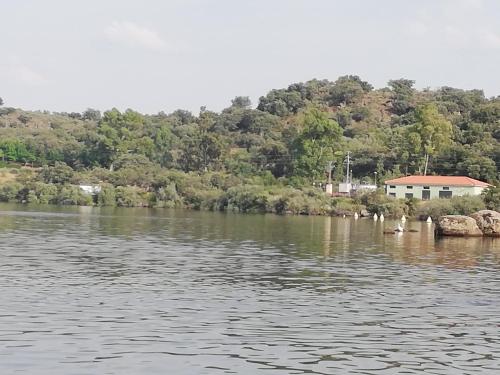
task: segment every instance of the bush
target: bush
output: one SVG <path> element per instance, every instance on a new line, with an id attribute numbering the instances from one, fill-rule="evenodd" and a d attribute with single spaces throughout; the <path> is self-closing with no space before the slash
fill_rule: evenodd
<path id="1" fill-rule="evenodd" d="M 397 199 L 386 195 L 382 192 L 378 191 L 373 191 L 356 197 L 356 200 L 363 204 L 370 213 L 379 215 L 383 214 L 387 216 L 398 217 L 402 216 L 403 214 L 410 215 L 414 204 L 413 200 L 407 202 L 401 199 Z"/>
<path id="2" fill-rule="evenodd" d="M 221 209 L 225 207 L 229 210 L 234 210 L 244 212 L 266 212 L 266 210 L 269 198 L 269 193 L 260 186 L 237 186 L 231 188 L 223 195 L 220 198 L 222 205 Z"/>
<path id="3" fill-rule="evenodd" d="M 469 215 L 480 210 L 485 210 L 486 206 L 484 202 L 480 196 L 464 196 L 460 197 L 453 197 L 451 200 L 452 205 L 454 214 L 461 215 Z"/>
<path id="4" fill-rule="evenodd" d="M 147 194 L 139 188 L 131 186 L 120 186 L 115 188 L 116 204 L 121 207 L 145 207 L 149 206 L 149 202 Z"/>
<path id="5" fill-rule="evenodd" d="M 483 191 L 482 196 L 484 202 L 487 208 L 491 210 L 500 211 L 500 186 L 493 186 Z"/>
<path id="6" fill-rule="evenodd" d="M 43 204 L 56 203 L 58 195 L 58 190 L 56 185 L 43 183 L 44 182 L 37 182 L 33 184 L 33 185 L 28 194 L 27 199 L 26 199 L 28 203 L 38 203 Z"/>
<path id="7" fill-rule="evenodd" d="M 3 202 L 11 202 L 15 201 L 18 197 L 18 195 L 23 186 L 18 183 L 14 182 L 10 182 L 5 184 L 0 187 L 0 201 Z"/>
<path id="8" fill-rule="evenodd" d="M 172 208 L 178 206 L 183 206 L 182 200 L 177 191 L 175 183 L 171 182 L 170 184 L 164 187 L 160 187 L 156 190 L 155 195 L 155 199 L 154 206 L 160 208 L 162 207 L 167 208 Z"/>
<path id="9" fill-rule="evenodd" d="M 417 215 L 419 219 L 424 220 L 430 216 L 433 220 L 437 220 L 440 216 L 449 215 L 469 215 L 474 212 L 484 209 L 485 205 L 481 198 L 477 196 L 465 196 L 461 197 L 454 197 L 450 199 L 434 199 L 421 203 L 417 210 Z"/>
<path id="10" fill-rule="evenodd" d="M 106 184 L 101 186 L 101 191 L 98 193 L 97 198 L 97 202 L 99 206 L 116 206 L 116 199 L 115 188 L 111 185 Z"/>
<path id="11" fill-rule="evenodd" d="M 187 188 L 184 193 L 183 199 L 186 206 L 193 209 L 202 210 L 219 210 L 219 202 L 222 195 L 222 191 L 215 189 L 209 189 Z"/>
<path id="12" fill-rule="evenodd" d="M 64 185 L 59 188 L 58 193 L 53 203 L 65 205 L 79 205 L 84 206 L 93 205 L 93 201 L 92 196 L 84 193 L 78 186 L 70 185 Z"/>
<path id="13" fill-rule="evenodd" d="M 339 197 L 333 199 L 333 214 L 337 216 L 346 215 L 352 215 L 356 212 L 359 212 L 366 207 L 350 198 Z"/>

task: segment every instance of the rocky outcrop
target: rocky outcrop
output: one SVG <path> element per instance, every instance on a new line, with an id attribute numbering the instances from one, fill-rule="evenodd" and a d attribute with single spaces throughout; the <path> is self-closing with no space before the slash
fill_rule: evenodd
<path id="1" fill-rule="evenodd" d="M 500 213 L 496 211 L 490 210 L 482 210 L 470 215 L 476 222 L 479 228 L 485 236 L 500 237 Z"/>
<path id="2" fill-rule="evenodd" d="M 436 225 L 436 234 L 444 236 L 470 237 L 474 237 L 483 236 L 483 233 L 476 222 L 476 220 L 471 217 L 459 215 L 447 215 L 439 218 L 439 219 Z"/>

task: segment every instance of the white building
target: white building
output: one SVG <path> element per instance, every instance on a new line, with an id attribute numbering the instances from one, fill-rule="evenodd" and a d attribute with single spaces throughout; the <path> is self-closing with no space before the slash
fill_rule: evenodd
<path id="1" fill-rule="evenodd" d="M 101 189 L 102 188 L 98 185 L 79 185 L 79 187 L 84 193 L 92 195 L 96 195 L 96 194 L 100 193 Z"/>
<path id="2" fill-rule="evenodd" d="M 437 198 L 450 198 L 454 196 L 475 195 L 480 195 L 482 191 L 491 185 L 484 182 L 463 176 L 409 176 L 385 181 L 385 190 L 387 195 L 397 198 L 416 198 L 426 200 Z"/>

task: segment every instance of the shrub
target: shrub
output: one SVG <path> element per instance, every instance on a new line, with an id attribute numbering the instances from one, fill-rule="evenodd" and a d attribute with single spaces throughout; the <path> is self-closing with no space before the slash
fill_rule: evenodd
<path id="1" fill-rule="evenodd" d="M 358 201 L 351 198 L 343 197 L 338 197 L 333 199 L 332 203 L 333 205 L 333 211 L 332 209 L 333 214 L 337 216 L 346 215 L 353 215 L 355 212 L 359 212 L 366 207 Z"/>
<path id="2" fill-rule="evenodd" d="M 454 212 L 452 213 L 460 215 L 469 215 L 473 213 L 486 208 L 486 206 L 484 202 L 480 196 L 464 196 L 460 197 L 453 197 L 451 200 Z"/>
<path id="3" fill-rule="evenodd" d="M 430 216 L 433 220 L 437 220 L 441 216 L 451 214 L 453 213 L 453 206 L 451 200 L 445 199 L 434 199 L 424 202 L 418 207 L 417 212 L 417 217 L 422 220 L 426 219 Z"/>
<path id="4" fill-rule="evenodd" d="M 64 185 L 59 188 L 57 195 L 54 200 L 54 203 L 66 205 L 80 205 L 82 206 L 93 205 L 93 201 L 91 196 L 82 192 L 78 186 L 70 185 Z"/>
<path id="5" fill-rule="evenodd" d="M 101 191 L 98 193 L 97 198 L 97 202 L 99 206 L 116 206 L 116 198 L 115 189 L 112 185 L 106 184 L 101 186 Z"/>
<path id="6" fill-rule="evenodd" d="M 500 186 L 493 186 L 483 191 L 482 196 L 484 202 L 487 208 L 491 210 L 500 211 Z"/>
<path id="7" fill-rule="evenodd" d="M 474 212 L 484 209 L 485 205 L 481 198 L 477 196 L 463 196 L 461 197 L 454 197 L 450 199 L 433 199 L 429 201 L 423 202 L 417 210 L 417 215 L 419 219 L 424 220 L 429 216 L 434 220 L 437 220 L 440 216 L 449 215 L 469 215 Z"/>
<path id="8" fill-rule="evenodd" d="M 193 209 L 202 210 L 219 210 L 219 201 L 223 191 L 216 189 L 209 189 L 187 188 L 184 193 L 183 199 L 186 206 Z"/>
<path id="9" fill-rule="evenodd" d="M 228 210 L 234 210 L 244 212 L 266 212 L 269 197 L 269 193 L 260 186 L 236 186 L 229 189 L 225 194 L 220 197 L 220 200 Z"/>
<path id="10" fill-rule="evenodd" d="M 22 185 L 18 183 L 14 182 L 10 182 L 5 184 L 0 187 L 0 201 L 5 202 L 11 202 L 16 200 L 21 189 L 22 189 Z"/>
<path id="11" fill-rule="evenodd" d="M 44 182 L 35 182 L 29 192 L 26 200 L 30 203 L 38 203 L 43 204 L 56 203 L 58 195 L 58 190 L 56 185 L 43 183 Z"/>
<path id="12" fill-rule="evenodd" d="M 356 201 L 358 201 L 365 206 L 369 213 L 380 215 L 382 214 L 390 216 L 397 217 L 401 216 L 404 214 L 409 214 L 409 209 L 404 200 L 394 198 L 386 195 L 382 192 L 378 191 L 373 191 L 361 195 L 358 197 L 356 197 Z"/>
<path id="13" fill-rule="evenodd" d="M 131 186 L 120 186 L 115 188 L 116 204 L 122 207 L 146 207 L 149 205 L 148 198 L 145 194 L 140 188 Z"/>

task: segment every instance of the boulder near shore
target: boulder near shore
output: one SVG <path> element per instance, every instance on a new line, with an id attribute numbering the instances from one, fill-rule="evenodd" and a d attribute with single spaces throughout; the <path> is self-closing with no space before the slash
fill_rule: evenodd
<path id="1" fill-rule="evenodd" d="M 470 216 L 458 215 L 446 215 L 439 218 L 437 222 L 435 231 L 437 236 L 475 237 L 483 236 L 496 237 L 500 237 L 500 212 L 489 210 L 483 210 L 472 214 Z"/>
<path id="2" fill-rule="evenodd" d="M 471 217 L 460 215 L 446 215 L 441 217 L 440 217 L 436 225 L 436 234 L 442 236 L 472 237 L 476 237 L 483 236 L 483 233 L 477 224 L 476 220 Z"/>
<path id="3" fill-rule="evenodd" d="M 482 210 L 477 212 L 470 215 L 476 222 L 479 228 L 483 233 L 486 236 L 496 237 L 500 237 L 500 212 L 495 211 L 491 210 Z"/>

